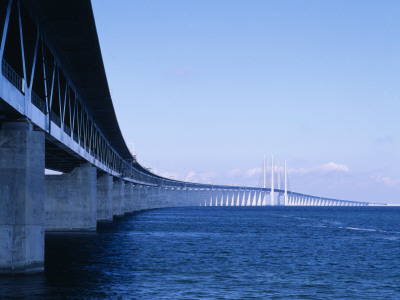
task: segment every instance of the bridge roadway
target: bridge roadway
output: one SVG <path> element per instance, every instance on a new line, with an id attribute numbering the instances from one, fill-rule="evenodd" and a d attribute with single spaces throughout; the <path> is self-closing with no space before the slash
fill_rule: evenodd
<path id="1" fill-rule="evenodd" d="M 42 272 L 44 268 L 44 231 L 85 231 L 96 230 L 97 222 L 110 221 L 115 217 L 139 210 L 165 207 L 203 205 L 278 205 L 281 198 L 284 205 L 368 205 L 363 203 L 315 197 L 286 191 L 257 188 L 203 184 L 173 180 L 156 175 L 140 165 L 130 153 L 121 133 L 113 106 L 106 77 L 90 0 L 53 1 L 49 0 L 0 0 L 1 63 L 0 92 L 0 273 L 10 274 Z M 45 175 L 45 168 L 60 171 L 63 175 Z"/>

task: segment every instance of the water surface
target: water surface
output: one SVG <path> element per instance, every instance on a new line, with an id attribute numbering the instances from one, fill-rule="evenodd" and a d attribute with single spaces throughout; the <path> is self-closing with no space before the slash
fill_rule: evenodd
<path id="1" fill-rule="evenodd" d="M 46 270 L 44 274 L 32 276 L 0 277 L 0 298 L 64 298 L 173 299 L 374 299 L 400 299 L 400 208 L 374 207 L 303 207 L 200 207 L 196 208 L 173 208 L 145 211 L 128 216 L 118 221 L 100 226 L 97 233 L 46 234 Z"/>

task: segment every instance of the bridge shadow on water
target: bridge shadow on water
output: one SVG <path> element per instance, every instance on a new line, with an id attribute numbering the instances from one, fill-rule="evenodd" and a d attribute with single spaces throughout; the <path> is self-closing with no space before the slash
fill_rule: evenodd
<path id="1" fill-rule="evenodd" d="M 344 207 L 190 207 L 158 209 L 140 212 L 112 222 L 100 224 L 97 232 L 46 234 L 45 273 L 31 276 L 0 277 L 0 298 L 39 298 L 52 299 L 63 298 L 193 299 L 203 298 L 222 299 L 274 298 L 279 299 L 400 299 L 400 264 L 398 257 L 400 250 L 400 208 Z"/>

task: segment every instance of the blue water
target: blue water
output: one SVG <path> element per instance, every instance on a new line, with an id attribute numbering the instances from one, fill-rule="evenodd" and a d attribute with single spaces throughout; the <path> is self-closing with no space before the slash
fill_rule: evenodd
<path id="1" fill-rule="evenodd" d="M 100 298 L 137 299 L 372 299 L 400 299 L 400 208 L 367 207 L 363 208 L 283 207 L 201 207 L 197 208 L 175 208 L 154 210 L 133 214 L 113 223 L 102 225 L 96 233 L 46 234 L 46 273 L 34 276 L 0 277 L 0 297 L 61 299 Z"/>

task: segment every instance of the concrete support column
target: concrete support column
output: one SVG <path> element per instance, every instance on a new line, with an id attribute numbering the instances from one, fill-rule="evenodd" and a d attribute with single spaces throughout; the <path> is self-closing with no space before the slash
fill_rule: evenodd
<path id="1" fill-rule="evenodd" d="M 200 189 L 196 188 L 195 187 L 192 191 L 191 195 L 193 196 L 189 197 L 192 199 L 191 204 L 192 202 L 192 206 L 200 206 L 201 204 L 201 200 Z"/>
<path id="2" fill-rule="evenodd" d="M 112 175 L 104 174 L 97 177 L 97 221 L 112 221 L 113 217 L 113 180 Z"/>
<path id="3" fill-rule="evenodd" d="M 143 210 L 147 208 L 145 204 L 147 201 L 147 186 L 141 186 L 139 187 L 140 195 L 139 210 Z"/>
<path id="4" fill-rule="evenodd" d="M 92 231 L 96 230 L 97 220 L 97 169 L 88 164 L 75 168 L 71 173 L 59 175 L 45 175 L 45 214 L 46 212 L 45 225 L 46 231 Z"/>
<path id="5" fill-rule="evenodd" d="M 207 189 L 202 189 L 201 192 L 201 199 L 204 207 L 205 206 L 209 206 L 210 198 L 210 191 Z"/>
<path id="6" fill-rule="evenodd" d="M 251 201 L 251 206 L 256 206 L 257 204 L 257 193 L 254 189 L 253 193 L 252 202 Z"/>
<path id="7" fill-rule="evenodd" d="M 275 205 L 280 206 L 281 204 L 281 199 L 280 198 L 281 194 L 279 191 L 277 194 L 276 200 L 275 203 L 276 201 Z"/>
<path id="8" fill-rule="evenodd" d="M 140 209 L 140 204 L 141 186 L 139 184 L 135 184 L 133 187 L 133 210 L 135 211 L 139 211 Z"/>
<path id="9" fill-rule="evenodd" d="M 248 196 L 246 206 L 251 206 L 251 201 L 252 197 L 251 199 L 252 193 L 252 192 L 250 189 L 248 192 Z"/>
<path id="10" fill-rule="evenodd" d="M 220 189 L 217 189 L 215 193 L 215 206 L 221 206 L 221 200 L 220 202 L 221 197 L 221 193 L 222 193 Z"/>
<path id="11" fill-rule="evenodd" d="M 217 197 L 218 199 L 218 190 L 214 189 L 212 191 L 211 203 L 212 201 L 212 206 L 218 206 Z"/>
<path id="12" fill-rule="evenodd" d="M 129 182 L 126 182 L 124 188 L 124 205 L 123 209 L 124 213 L 132 213 L 134 209 L 133 206 L 133 184 Z"/>
<path id="13" fill-rule="evenodd" d="M 19 274 L 40 272 L 44 270 L 44 164 L 45 158 L 44 133 L 33 131 L 29 123 L 23 122 L 19 123 L 2 123 L 0 130 L 0 274 Z"/>
<path id="14" fill-rule="evenodd" d="M 235 193 L 235 206 L 240 206 L 240 190 L 236 190 Z"/>
<path id="15" fill-rule="evenodd" d="M 206 206 L 212 206 L 212 189 L 209 189 L 204 191 L 205 193 L 205 200 Z"/>
<path id="16" fill-rule="evenodd" d="M 186 206 L 187 204 L 187 189 L 185 188 L 181 188 L 180 193 L 180 198 L 179 202 L 181 206 Z"/>
<path id="17" fill-rule="evenodd" d="M 207 196 L 208 194 L 206 190 L 202 188 L 202 189 L 199 190 L 199 200 L 202 206 L 205 206 L 207 202 L 208 196 Z"/>
<path id="18" fill-rule="evenodd" d="M 175 189 L 171 187 L 167 187 L 169 188 L 166 188 L 165 195 L 165 201 L 166 207 L 171 207 L 171 204 L 173 200 L 173 197 Z"/>
<path id="19" fill-rule="evenodd" d="M 113 186 L 113 216 L 123 216 L 124 214 L 124 195 L 124 183 L 122 179 L 117 179 L 114 181 Z"/>
<path id="20" fill-rule="evenodd" d="M 230 194 L 230 200 L 231 198 L 230 202 L 230 206 L 234 206 L 236 205 L 235 200 L 235 191 L 231 191 Z"/>
<path id="21" fill-rule="evenodd" d="M 149 186 L 147 187 L 146 196 L 146 200 L 145 207 L 146 209 L 150 209 L 154 208 L 154 188 L 153 186 Z"/>
<path id="22" fill-rule="evenodd" d="M 159 201 L 159 188 L 156 186 L 151 186 L 149 190 L 148 204 L 150 209 L 153 209 L 158 207 Z"/>
<path id="23" fill-rule="evenodd" d="M 176 195 L 175 206 L 184 206 L 185 200 L 184 202 L 184 197 L 185 193 L 182 187 L 179 187 L 177 190 Z"/>
<path id="24" fill-rule="evenodd" d="M 229 190 L 224 190 L 223 193 L 223 206 L 229 206 Z"/>
<path id="25" fill-rule="evenodd" d="M 151 207 L 151 200 L 150 202 L 151 195 L 151 191 L 152 187 L 150 186 L 144 186 L 143 192 L 144 202 L 143 200 L 142 205 L 143 209 L 150 209 Z"/>
<path id="26" fill-rule="evenodd" d="M 154 188 L 153 186 L 149 186 L 147 187 L 146 196 L 146 201 L 145 205 L 146 209 L 151 209 L 153 208 L 154 196 Z"/>
<path id="27" fill-rule="evenodd" d="M 172 202 L 171 206 L 174 207 L 179 206 L 181 198 L 181 189 L 179 187 L 175 187 L 177 188 L 174 188 L 174 194 L 173 192 Z"/>
<path id="28" fill-rule="evenodd" d="M 165 196 L 165 207 L 170 207 L 171 198 L 172 188 L 168 187 L 166 187 L 164 192 Z"/>
<path id="29" fill-rule="evenodd" d="M 211 195 L 210 200 L 212 204 L 211 206 L 218 206 L 217 201 L 218 194 L 218 190 L 213 189 L 211 192 Z"/>
<path id="30" fill-rule="evenodd" d="M 156 208 L 165 207 L 165 189 L 163 187 L 159 186 L 156 187 L 157 195 L 156 193 L 157 201 L 155 207 Z"/>
<path id="31" fill-rule="evenodd" d="M 184 188 L 180 187 L 177 191 L 176 206 L 184 206 L 185 200 L 184 202 L 184 197 L 185 193 Z"/>
<path id="32" fill-rule="evenodd" d="M 242 192 L 243 194 L 242 195 L 241 206 L 246 206 L 246 190 L 243 190 Z"/>
<path id="33" fill-rule="evenodd" d="M 183 191 L 183 195 L 182 200 L 183 206 L 189 206 L 189 188 L 184 188 Z"/>
<path id="34" fill-rule="evenodd" d="M 194 189 L 193 188 L 189 188 L 188 190 L 187 188 L 187 194 L 186 192 L 187 198 L 187 202 L 186 206 L 194 206 L 195 197 L 195 193 L 196 193 Z"/>
<path id="35" fill-rule="evenodd" d="M 196 193 L 197 195 L 197 204 L 195 205 L 200 206 L 204 206 L 204 193 L 203 189 L 197 189 Z"/>
<path id="36" fill-rule="evenodd" d="M 191 206 L 197 206 L 197 189 L 193 188 L 191 188 L 190 190 L 189 188 L 188 196 L 189 202 L 188 200 L 188 205 Z"/>
<path id="37" fill-rule="evenodd" d="M 209 189 L 207 193 L 206 200 L 207 206 L 212 206 L 214 205 L 213 200 L 213 189 Z"/>
<path id="38" fill-rule="evenodd" d="M 161 187 L 161 192 L 160 190 L 161 196 L 160 194 L 161 198 L 161 202 L 163 208 L 168 207 L 168 197 L 167 195 L 169 191 L 168 188 L 164 187 Z"/>
<path id="39" fill-rule="evenodd" d="M 160 188 L 157 186 L 153 186 L 151 189 L 152 193 L 151 200 L 151 208 L 158 208 L 160 204 Z"/>

